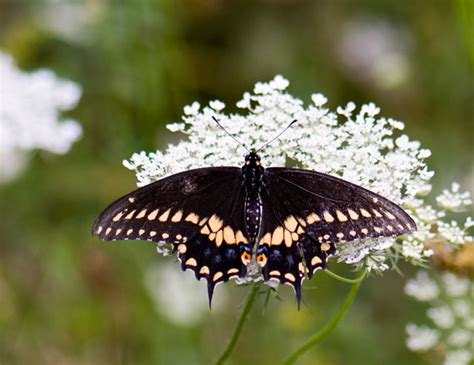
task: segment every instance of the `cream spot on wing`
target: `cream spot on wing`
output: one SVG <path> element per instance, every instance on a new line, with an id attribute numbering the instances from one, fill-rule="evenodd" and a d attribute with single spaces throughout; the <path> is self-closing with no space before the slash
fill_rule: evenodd
<path id="1" fill-rule="evenodd" d="M 292 282 L 295 282 L 296 279 L 294 275 L 290 273 L 286 273 L 284 276 L 286 279 Z"/>
<path id="2" fill-rule="evenodd" d="M 292 245 L 293 239 L 292 241 L 291 233 L 287 230 L 285 230 L 284 233 L 284 238 L 285 244 L 287 247 L 291 247 Z"/>
<path id="3" fill-rule="evenodd" d="M 387 211 L 383 211 L 383 212 L 386 216 L 388 218 L 392 220 L 395 220 L 396 218 L 393 214 Z"/>
<path id="4" fill-rule="evenodd" d="M 271 241 L 271 245 L 279 245 L 283 242 L 284 236 L 284 234 L 283 227 L 279 226 L 274 231 L 272 235 Z"/>
<path id="5" fill-rule="evenodd" d="M 163 222 L 167 221 L 170 213 L 171 209 L 166 210 L 162 215 L 159 215 L 161 216 L 157 219 L 161 222 Z"/>
<path id="6" fill-rule="evenodd" d="M 124 218 L 127 219 L 132 219 L 133 216 L 136 211 L 137 210 L 133 210 Z"/>
<path id="7" fill-rule="evenodd" d="M 291 232 L 294 232 L 296 229 L 298 223 L 294 216 L 290 215 L 291 216 L 288 216 L 284 222 L 284 224 L 285 228 Z"/>
<path id="8" fill-rule="evenodd" d="M 200 269 L 199 273 L 203 275 L 209 275 L 210 271 L 208 266 L 204 266 Z"/>
<path id="9" fill-rule="evenodd" d="M 133 197 L 129 197 L 128 200 L 131 204 L 132 203 L 135 201 L 135 198 Z"/>
<path id="10" fill-rule="evenodd" d="M 337 210 L 336 213 L 336 215 L 338 219 L 340 222 L 344 222 L 348 220 L 348 218 L 339 210 Z"/>
<path id="11" fill-rule="evenodd" d="M 371 200 L 375 203 L 379 202 L 378 201 L 378 198 L 375 197 Z"/>
<path id="12" fill-rule="evenodd" d="M 398 224 L 399 229 L 403 230 L 404 229 L 402 225 L 400 224 Z"/>
<path id="13" fill-rule="evenodd" d="M 360 211 L 362 215 L 363 216 L 367 218 L 370 218 L 371 216 L 371 214 L 366 210 L 362 208 L 361 207 Z"/>
<path id="14" fill-rule="evenodd" d="M 205 235 L 209 235 L 210 233 L 210 231 L 207 225 L 203 227 L 200 231 L 200 233 L 204 234 Z"/>
<path id="15" fill-rule="evenodd" d="M 140 229 L 139 232 L 140 237 L 142 235 L 143 235 L 144 232 L 145 234 L 145 230 L 144 229 Z"/>
<path id="16" fill-rule="evenodd" d="M 179 253 L 184 254 L 187 250 L 187 246 L 185 244 L 182 244 L 178 245 L 177 249 Z"/>
<path id="17" fill-rule="evenodd" d="M 237 231 L 236 235 L 236 239 L 237 243 L 248 243 L 247 239 L 244 236 L 240 230 L 238 231 Z"/>
<path id="18" fill-rule="evenodd" d="M 347 209 L 349 215 L 352 220 L 357 220 L 359 217 L 359 215 L 353 210 L 349 208 L 350 209 Z"/>
<path id="19" fill-rule="evenodd" d="M 326 251 L 330 250 L 331 247 L 329 243 L 324 243 L 321 245 L 321 249 L 324 251 Z"/>
<path id="20" fill-rule="evenodd" d="M 260 238 L 259 245 L 266 245 L 264 244 L 270 245 L 271 243 L 271 233 L 266 233 L 261 239 Z"/>
<path id="21" fill-rule="evenodd" d="M 199 216 L 194 213 L 190 213 L 185 219 L 185 221 L 192 222 L 190 223 L 198 224 L 199 218 Z"/>
<path id="22" fill-rule="evenodd" d="M 228 274 L 234 274 L 239 273 L 239 269 L 235 268 L 232 268 L 228 270 L 227 273 Z"/>
<path id="23" fill-rule="evenodd" d="M 123 212 L 119 212 L 116 216 L 114 216 L 112 220 L 116 222 L 119 221 L 123 214 Z"/>
<path id="24" fill-rule="evenodd" d="M 303 273 L 307 272 L 307 270 L 303 263 L 304 262 L 301 262 L 298 264 L 298 268 L 301 273 Z"/>
<path id="25" fill-rule="evenodd" d="M 121 228 L 118 228 L 116 231 L 115 235 L 119 235 L 122 230 Z"/>
<path id="26" fill-rule="evenodd" d="M 311 265 L 314 266 L 318 264 L 322 263 L 322 261 L 320 257 L 316 256 L 314 256 L 311 261 Z"/>
<path id="27" fill-rule="evenodd" d="M 163 239 L 165 239 L 169 238 L 169 234 L 167 233 L 163 233 L 162 236 Z"/>
<path id="28" fill-rule="evenodd" d="M 301 218 L 297 218 L 298 223 L 303 227 L 307 226 L 306 225 L 306 221 L 305 220 Z"/>
<path id="29" fill-rule="evenodd" d="M 391 225 L 387 225 L 386 229 L 387 228 L 390 232 L 393 232 L 394 229 L 393 228 Z"/>
<path id="30" fill-rule="evenodd" d="M 406 225 L 409 230 L 412 230 L 413 229 L 411 225 L 412 224 L 407 223 Z"/>
<path id="31" fill-rule="evenodd" d="M 362 228 L 361 231 L 363 234 L 368 234 L 368 229 L 364 228 Z"/>
<path id="32" fill-rule="evenodd" d="M 178 241 L 182 239 L 183 238 L 181 234 L 177 234 L 176 237 L 176 238 Z"/>
<path id="33" fill-rule="evenodd" d="M 337 238 L 342 239 L 344 236 L 345 235 L 341 232 L 340 232 L 336 234 Z"/>
<path id="34" fill-rule="evenodd" d="M 210 233 L 208 237 L 209 237 L 209 240 L 213 241 L 216 237 L 216 233 Z"/>
<path id="35" fill-rule="evenodd" d="M 99 226 L 97 230 L 97 234 L 100 234 L 102 232 L 103 228 L 102 226 Z"/>
<path id="36" fill-rule="evenodd" d="M 218 247 L 222 244 L 223 240 L 223 231 L 221 230 L 219 230 L 216 235 L 216 239 L 215 237 L 216 242 L 216 246 Z"/>
<path id="37" fill-rule="evenodd" d="M 178 211 L 172 216 L 171 221 L 176 223 L 177 222 L 181 221 L 183 215 L 183 211 L 181 210 Z"/>
<path id="38" fill-rule="evenodd" d="M 134 218 L 136 219 L 140 219 L 144 217 L 146 215 L 147 209 L 143 209 L 143 210 L 139 212 L 139 214 Z"/>
<path id="39" fill-rule="evenodd" d="M 324 218 L 326 222 L 330 223 L 334 221 L 334 217 L 327 211 L 325 211 L 323 215 Z"/>
<path id="40" fill-rule="evenodd" d="M 209 220 L 208 224 L 211 229 L 213 232 L 217 232 L 222 227 L 223 223 L 222 219 L 221 219 L 217 216 L 214 214 Z"/>
<path id="41" fill-rule="evenodd" d="M 150 237 L 152 237 L 156 236 L 157 232 L 155 231 L 150 231 L 149 233 Z"/>
<path id="42" fill-rule="evenodd" d="M 298 234 L 293 232 L 291 235 L 293 241 L 297 241 L 299 237 L 299 236 Z"/>
<path id="43" fill-rule="evenodd" d="M 199 223 L 200 226 L 202 226 L 207 222 L 208 218 L 206 217 L 202 219 L 201 219 Z"/>
<path id="44" fill-rule="evenodd" d="M 326 240 L 328 240 L 330 237 L 330 235 L 328 234 L 326 234 L 322 237 Z"/>
<path id="45" fill-rule="evenodd" d="M 112 228 L 108 227 L 106 230 L 105 234 L 107 235 L 111 232 Z"/>
<path id="46" fill-rule="evenodd" d="M 356 231 L 352 230 L 348 233 L 352 236 L 355 237 L 356 235 Z"/>
<path id="47" fill-rule="evenodd" d="M 156 209 L 150 213 L 147 218 L 149 220 L 154 220 L 157 216 L 159 209 Z"/>
<path id="48" fill-rule="evenodd" d="M 193 258 L 189 258 L 185 263 L 185 265 L 193 267 L 196 267 L 197 265 L 197 263 L 195 259 Z"/>
<path id="49" fill-rule="evenodd" d="M 214 274 L 213 279 L 214 282 L 219 280 L 219 279 L 223 277 L 223 273 L 222 272 L 218 272 Z"/>
<path id="50" fill-rule="evenodd" d="M 226 226 L 223 231 L 223 238 L 227 245 L 228 244 L 235 244 L 236 242 L 235 235 L 233 230 L 230 226 Z"/>
<path id="51" fill-rule="evenodd" d="M 312 224 L 318 221 L 320 221 L 320 217 L 315 213 L 311 213 L 311 214 L 307 216 L 306 220 L 308 224 Z"/>
<path id="52" fill-rule="evenodd" d="M 374 209 L 372 209 L 373 212 L 377 218 L 383 217 L 382 216 L 382 215 L 378 210 Z"/>
<path id="53" fill-rule="evenodd" d="M 128 237 L 133 231 L 133 229 L 128 229 L 126 234 L 127 234 Z"/>
<path id="54" fill-rule="evenodd" d="M 300 226 L 297 228 L 297 232 L 295 233 L 302 234 L 305 232 L 303 228 Z"/>
<path id="55" fill-rule="evenodd" d="M 272 276 L 279 276 L 281 275 L 280 271 L 276 270 L 274 270 L 270 272 L 269 275 Z"/>

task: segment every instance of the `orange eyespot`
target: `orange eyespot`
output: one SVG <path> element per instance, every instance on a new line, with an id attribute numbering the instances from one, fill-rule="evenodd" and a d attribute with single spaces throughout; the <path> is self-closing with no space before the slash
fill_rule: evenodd
<path id="1" fill-rule="evenodd" d="M 241 259 L 244 264 L 244 265 L 248 265 L 248 263 L 249 263 L 251 259 L 251 255 L 247 252 L 246 251 L 241 255 Z"/>
<path id="2" fill-rule="evenodd" d="M 262 253 L 257 256 L 257 262 L 259 266 L 264 267 L 266 264 L 267 259 L 266 255 Z"/>

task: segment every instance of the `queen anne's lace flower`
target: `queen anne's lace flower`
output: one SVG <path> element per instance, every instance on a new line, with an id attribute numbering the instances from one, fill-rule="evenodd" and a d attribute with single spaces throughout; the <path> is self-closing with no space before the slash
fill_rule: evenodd
<path id="1" fill-rule="evenodd" d="M 40 70 L 28 73 L 18 70 L 9 56 L 0 52 L 0 172 L 0 180 L 7 179 L 17 171 L 20 164 L 26 161 L 27 152 L 34 149 L 41 149 L 60 154 L 66 153 L 74 141 L 80 137 L 82 132 L 80 125 L 75 121 L 69 119 L 60 122 L 60 112 L 74 108 L 80 97 L 81 91 L 77 84 L 59 79 L 49 70 Z"/>
<path id="2" fill-rule="evenodd" d="M 302 167 L 333 175 L 362 186 L 380 194 L 403 206 L 416 221 L 419 229 L 414 235 L 398 238 L 367 239 L 338 244 L 338 260 L 371 270 L 384 271 L 399 258 L 418 264 L 431 255 L 432 251 L 425 246 L 425 242 L 435 237 L 435 227 L 442 227 L 440 220 L 446 213 L 442 210 L 437 210 L 425 203 L 424 196 L 431 191 L 430 180 L 434 173 L 429 171 L 424 160 L 430 155 L 430 150 L 422 149 L 419 141 L 411 141 L 408 136 L 400 133 L 404 126 L 402 122 L 379 116 L 380 110 L 373 102 L 363 106 L 358 110 L 355 104 L 351 102 L 333 112 L 326 105 L 327 99 L 321 94 L 312 94 L 313 104 L 305 107 L 302 101 L 286 92 L 289 82 L 280 76 L 267 83 L 256 83 L 253 94 L 246 92 L 236 106 L 244 110 L 241 114 L 223 114 L 224 104 L 218 101 L 213 101 L 203 108 L 196 102 L 184 108 L 183 122 L 168 125 L 168 130 L 184 133 L 189 138 L 169 147 L 163 152 L 159 151 L 147 154 L 143 152 L 134 154 L 124 165 L 131 170 L 135 170 L 139 186 L 143 186 L 162 177 L 189 169 L 207 166 L 241 165 L 246 151 L 212 121 L 215 116 L 227 130 L 249 148 L 258 148 L 287 126 L 290 121 L 297 119 L 297 123 L 269 146 L 260 152 L 264 166 L 284 166 L 289 159 Z M 448 242 L 459 244 L 462 239 L 457 232 L 445 230 Z M 450 197 L 442 200 L 445 207 Z M 467 199 L 464 195 L 461 201 L 465 203 Z"/>
<path id="3" fill-rule="evenodd" d="M 458 276 L 448 272 L 443 273 L 438 277 L 430 277 L 427 271 L 417 272 L 416 278 L 408 281 L 405 287 L 405 292 L 417 300 L 430 303 L 431 307 L 427 311 L 427 315 L 432 321 L 433 326 L 418 326 L 414 324 L 407 325 L 407 346 L 411 351 L 422 352 L 437 348 L 436 354 L 444 353 L 444 364 L 448 365 L 463 364 L 469 364 L 473 357 L 473 351 L 472 344 L 474 340 L 474 297 L 474 283 L 467 278 Z"/>
<path id="4" fill-rule="evenodd" d="M 408 334 L 407 345 L 408 348 L 413 351 L 424 351 L 428 350 L 432 348 L 437 344 L 439 337 L 439 332 L 430 328 L 423 326 L 419 327 L 414 324 L 408 324 L 406 328 L 407 334 Z"/>
<path id="5" fill-rule="evenodd" d="M 436 199 L 440 207 L 441 207 L 447 210 L 456 211 L 462 211 L 472 204 L 472 200 L 470 196 L 469 192 L 460 193 L 460 185 L 457 183 L 452 183 L 451 190 L 444 190 L 441 195 L 439 195 Z"/>

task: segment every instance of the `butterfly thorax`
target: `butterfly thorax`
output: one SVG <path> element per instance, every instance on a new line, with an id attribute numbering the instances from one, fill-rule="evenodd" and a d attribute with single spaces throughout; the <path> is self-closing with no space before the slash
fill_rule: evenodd
<path id="1" fill-rule="evenodd" d="M 254 152 L 250 152 L 245 158 L 245 164 L 242 168 L 243 178 L 244 176 L 244 181 L 247 191 L 252 191 L 258 193 L 260 190 L 263 173 L 264 170 L 260 162 L 260 157 Z"/>
<path id="2" fill-rule="evenodd" d="M 260 163 L 260 158 L 256 153 L 252 152 L 245 157 L 245 164 L 242 168 L 242 172 L 245 186 L 245 221 L 246 233 L 251 243 L 254 243 L 258 236 L 261 223 L 262 209 L 262 204 L 260 195 L 260 191 L 262 184 L 262 179 L 264 170 Z"/>

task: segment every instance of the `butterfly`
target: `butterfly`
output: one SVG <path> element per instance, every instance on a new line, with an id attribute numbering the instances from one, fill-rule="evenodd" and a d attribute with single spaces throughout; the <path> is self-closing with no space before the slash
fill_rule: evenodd
<path id="1" fill-rule="evenodd" d="M 172 175 L 135 190 L 112 203 L 102 212 L 93 225 L 92 232 L 103 240 L 146 240 L 171 244 L 183 270 L 192 270 L 198 280 L 204 278 L 207 282 L 209 304 L 211 304 L 215 286 L 219 283 L 232 279 L 245 277 L 251 264 L 258 264 L 265 281 L 274 281 L 293 286 L 299 308 L 301 297 L 301 285 L 306 276 L 310 279 L 317 270 L 326 268 L 329 257 L 336 252 L 336 243 L 374 237 L 398 236 L 416 231 L 416 225 L 412 218 L 401 208 L 389 200 L 364 188 L 330 175 L 303 169 L 278 167 L 264 168 L 257 150 L 252 150 L 246 155 L 243 167 L 210 167 L 194 169 Z"/>

